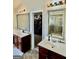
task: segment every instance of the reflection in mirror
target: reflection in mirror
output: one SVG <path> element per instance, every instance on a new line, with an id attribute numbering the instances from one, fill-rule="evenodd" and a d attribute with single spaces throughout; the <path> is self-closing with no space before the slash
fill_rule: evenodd
<path id="1" fill-rule="evenodd" d="M 49 11 L 49 20 L 48 25 L 49 31 L 48 31 L 50 35 L 51 33 L 53 37 L 55 37 L 63 39 L 64 35 L 64 26 L 63 28 L 64 24 L 63 25 L 64 21 L 63 23 L 64 17 L 64 13 L 61 11 L 56 11 L 52 12 L 54 11 Z"/>
<path id="2" fill-rule="evenodd" d="M 25 14 L 17 14 L 17 29 L 25 31 L 28 31 L 29 33 L 30 29 L 30 18 L 29 13 Z"/>

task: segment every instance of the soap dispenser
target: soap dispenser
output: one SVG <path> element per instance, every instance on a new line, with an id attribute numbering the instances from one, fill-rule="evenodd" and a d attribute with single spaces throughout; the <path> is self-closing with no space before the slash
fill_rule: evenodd
<path id="1" fill-rule="evenodd" d="M 50 41 L 50 34 L 48 37 L 48 41 Z"/>
<path id="2" fill-rule="evenodd" d="M 51 33 L 48 37 L 48 41 L 51 41 L 52 37 L 51 39 L 52 35 Z"/>
<path id="3" fill-rule="evenodd" d="M 24 30 L 21 31 L 24 33 Z"/>

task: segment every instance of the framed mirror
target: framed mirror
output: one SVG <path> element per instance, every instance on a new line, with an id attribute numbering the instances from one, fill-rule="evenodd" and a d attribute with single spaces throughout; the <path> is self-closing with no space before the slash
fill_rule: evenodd
<path id="1" fill-rule="evenodd" d="M 17 14 L 17 29 L 24 30 L 24 31 L 28 31 L 29 33 L 30 29 L 30 17 L 29 13 L 24 13 L 26 14 Z"/>
<path id="2" fill-rule="evenodd" d="M 57 38 L 64 39 L 65 29 L 64 31 L 65 25 L 65 21 L 64 23 L 65 18 L 64 14 L 64 10 L 55 10 L 53 11 L 49 11 L 48 14 L 48 26 L 49 30 L 48 28 L 48 33 L 52 35 L 52 36 Z"/>

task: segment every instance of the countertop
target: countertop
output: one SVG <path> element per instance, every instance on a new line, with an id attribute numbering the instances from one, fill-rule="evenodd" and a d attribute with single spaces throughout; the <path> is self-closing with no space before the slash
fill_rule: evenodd
<path id="1" fill-rule="evenodd" d="M 45 48 L 49 50 L 57 53 L 65 57 L 66 57 L 66 44 L 64 43 L 58 43 L 60 42 L 56 43 L 55 42 L 55 46 L 53 43 L 52 45 L 50 41 L 48 41 L 45 37 L 45 39 L 41 41 L 38 45 Z M 52 47 L 53 47 L 53 48 L 52 49 Z"/>
<path id="2" fill-rule="evenodd" d="M 26 31 L 23 33 L 22 30 L 14 29 L 13 30 L 13 34 L 19 36 L 21 38 L 30 34 L 30 33 Z"/>

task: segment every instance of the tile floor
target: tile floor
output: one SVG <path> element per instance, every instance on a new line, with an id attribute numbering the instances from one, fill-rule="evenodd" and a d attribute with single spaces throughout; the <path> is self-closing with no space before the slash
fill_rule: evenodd
<path id="1" fill-rule="evenodd" d="M 29 51 L 24 54 L 22 59 L 39 59 L 39 53 L 38 48 L 34 48 L 33 50 Z"/>

